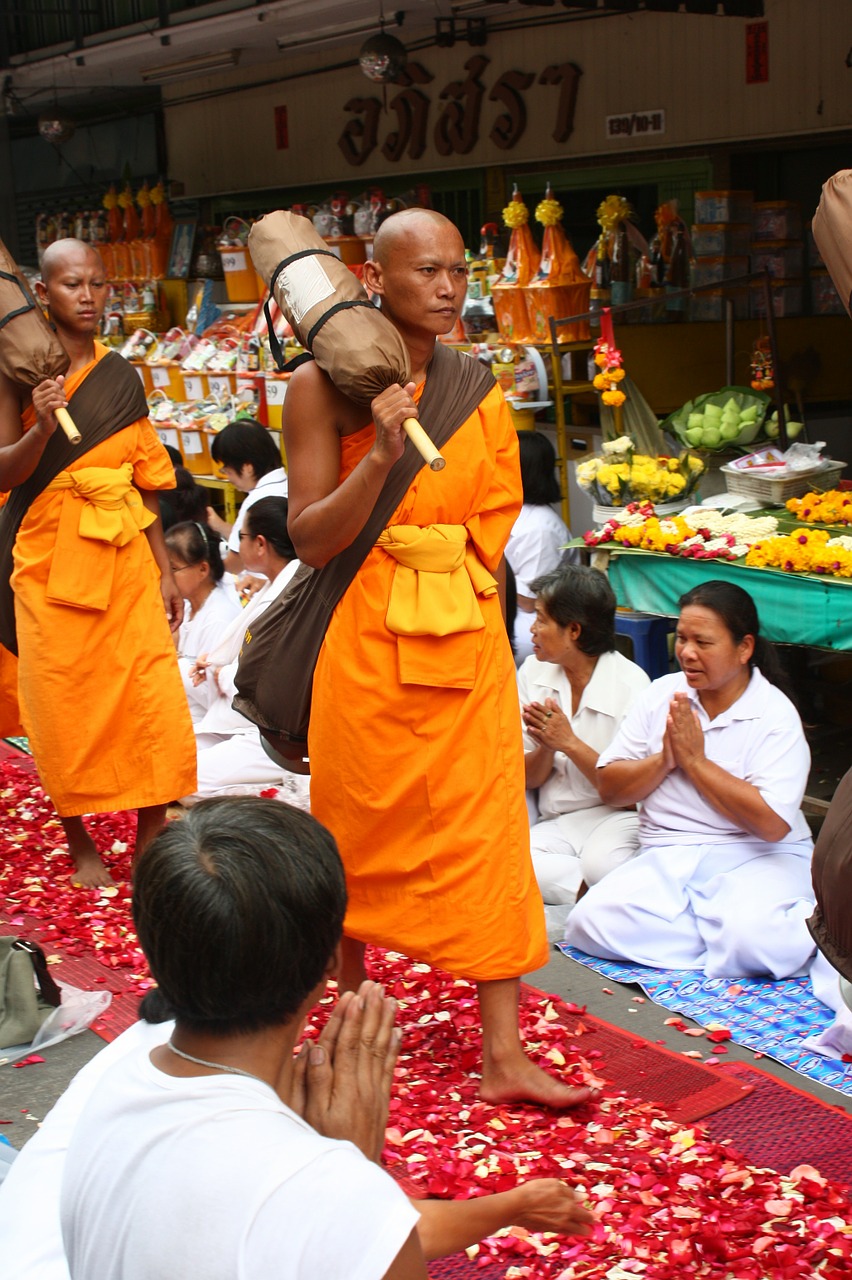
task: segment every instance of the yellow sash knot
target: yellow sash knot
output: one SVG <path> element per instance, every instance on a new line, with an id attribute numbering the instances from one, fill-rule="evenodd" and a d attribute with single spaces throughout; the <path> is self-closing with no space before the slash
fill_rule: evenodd
<path id="1" fill-rule="evenodd" d="M 496 581 L 480 560 L 463 525 L 435 524 L 429 526 L 397 525 L 386 528 L 379 537 L 376 544 L 397 561 L 391 588 L 386 621 L 389 630 L 403 636 L 443 636 L 479 630 L 485 625 L 477 597 L 493 596 L 497 590 Z"/>
<path id="2" fill-rule="evenodd" d="M 117 468 L 89 467 L 60 472 L 46 488 L 46 492 L 55 492 L 61 499 L 55 546 L 48 577 L 47 598 L 50 602 L 82 609 L 105 610 L 111 602 L 117 550 L 137 538 L 140 532 L 156 521 L 156 516 L 147 510 L 139 493 L 132 484 L 133 466 L 128 461 Z"/>
<path id="3" fill-rule="evenodd" d="M 118 547 L 124 546 L 155 521 L 157 516 L 147 510 L 138 491 L 132 484 L 133 466 L 128 461 L 117 468 L 87 467 L 60 472 L 46 488 L 47 491 L 71 491 L 74 496 L 83 500 L 79 516 L 78 533 L 80 537 L 97 540 Z"/>

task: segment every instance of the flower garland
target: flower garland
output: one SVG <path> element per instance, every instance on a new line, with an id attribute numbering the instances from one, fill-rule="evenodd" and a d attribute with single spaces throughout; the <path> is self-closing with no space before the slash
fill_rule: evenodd
<path id="1" fill-rule="evenodd" d="M 625 403 L 626 395 L 618 385 L 625 377 L 622 354 L 616 345 L 610 309 L 605 307 L 601 314 L 601 334 L 594 346 L 594 362 L 600 371 L 593 377 L 593 386 L 601 395 L 601 399 L 604 404 L 611 407 L 619 407 Z"/>
<path id="2" fill-rule="evenodd" d="M 786 504 L 787 509 L 800 520 L 809 523 L 820 523 L 832 525 L 852 524 L 852 493 L 831 490 L 823 494 L 810 492 L 801 497 L 789 499 Z"/>
<path id="3" fill-rule="evenodd" d="M 774 568 L 789 572 L 852 578 L 852 540 L 847 537 L 831 538 L 826 530 L 812 529 L 771 537 L 756 543 L 747 554 L 746 564 L 755 567 Z"/>
<path id="4" fill-rule="evenodd" d="M 775 385 L 774 374 L 774 367 L 770 344 L 767 336 L 756 339 L 751 358 L 751 379 L 750 384 L 753 389 L 761 391 L 767 391 L 773 389 Z"/>
<path id="5" fill-rule="evenodd" d="M 678 516 L 660 519 L 649 504 L 632 504 L 627 507 L 625 516 L 608 520 L 600 530 L 587 532 L 583 536 L 587 546 L 596 547 L 602 543 L 613 542 L 630 548 L 674 555 L 685 558 L 737 560 L 746 555 L 752 545 L 772 534 L 778 525 L 774 517 L 750 518 L 739 512 L 726 516 L 711 508 L 694 508 L 688 517 Z"/>

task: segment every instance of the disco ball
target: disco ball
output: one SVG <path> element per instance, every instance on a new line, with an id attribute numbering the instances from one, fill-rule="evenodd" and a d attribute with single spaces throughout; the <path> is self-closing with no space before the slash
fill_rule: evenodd
<path id="1" fill-rule="evenodd" d="M 404 45 L 393 36 L 380 32 L 367 40 L 361 48 L 359 56 L 359 64 L 362 71 L 367 78 L 375 82 L 385 84 L 395 81 L 403 71 L 407 62 L 407 51 Z"/>
<path id="2" fill-rule="evenodd" d="M 73 121 L 55 114 L 40 116 L 38 120 L 38 130 L 41 137 L 50 143 L 57 144 L 67 141 L 74 135 L 75 125 Z"/>

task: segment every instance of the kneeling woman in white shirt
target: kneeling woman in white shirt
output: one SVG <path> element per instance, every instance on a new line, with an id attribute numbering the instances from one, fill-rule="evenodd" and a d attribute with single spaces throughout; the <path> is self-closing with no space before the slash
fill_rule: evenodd
<path id="1" fill-rule="evenodd" d="M 223 583 L 224 568 L 219 548 L 219 540 L 211 530 L 199 523 L 187 521 L 172 526 L 164 535 L 173 574 L 186 604 L 184 618 L 176 638 L 179 666 L 194 726 L 202 719 L 210 704 L 208 690 L 193 684 L 189 674 L 200 654 L 206 652 L 241 610 L 240 602 L 232 586 Z"/>
<path id="2" fill-rule="evenodd" d="M 644 670 L 615 651 L 615 598 L 606 576 L 594 569 L 570 565 L 531 582 L 535 597 L 535 614 L 532 629 L 533 653 L 517 672 L 524 728 L 526 786 L 538 790 L 539 819 L 530 832 L 533 864 L 545 905 L 573 904 L 582 883 L 593 884 L 632 855 L 638 846 L 638 817 L 635 810 L 625 810 L 603 802 L 598 791 L 596 765 L 599 753 L 609 745 L 629 708 L 650 683 Z M 555 929 L 568 912 L 548 912 L 549 922 Z"/>
<path id="3" fill-rule="evenodd" d="M 675 651 L 683 672 L 657 680 L 631 710 L 611 746 L 598 757 L 599 791 L 608 802 L 640 805 L 640 854 L 586 894 L 568 920 L 567 940 L 589 954 L 662 968 L 702 970 L 709 978 L 766 975 L 779 979 L 805 972 L 815 948 L 804 922 L 814 908 L 810 867 L 813 840 L 800 809 L 811 761 L 798 712 L 776 683 L 781 676 L 772 647 L 760 637 L 757 611 L 748 593 L 728 582 L 710 581 L 681 597 Z"/>
<path id="4" fill-rule="evenodd" d="M 206 690 L 208 713 L 196 725 L 198 790 L 194 795 L 181 798 L 185 806 L 211 796 L 253 794 L 274 787 L 281 799 L 302 808 L 309 808 L 309 778 L 286 770 L 272 760 L 263 749 L 257 727 L 230 706 L 236 692 L 235 678 L 240 650 L 247 629 L 284 589 L 300 565 L 287 531 L 288 499 L 275 496 L 261 499 L 250 507 L 239 535 L 243 559 L 248 571 L 260 575 L 265 584 L 251 599 L 239 616 L 218 634 L 194 666 L 190 676 L 197 686 Z"/>

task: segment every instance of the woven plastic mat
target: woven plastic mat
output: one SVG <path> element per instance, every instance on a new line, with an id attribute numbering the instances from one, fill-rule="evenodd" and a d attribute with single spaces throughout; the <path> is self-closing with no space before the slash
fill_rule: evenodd
<path id="1" fill-rule="evenodd" d="M 752 978 L 707 978 L 699 971 L 664 970 L 597 959 L 563 943 L 559 946 L 563 954 L 609 979 L 623 983 L 639 985 L 654 1002 L 674 1012 L 683 1014 L 703 1026 L 713 1023 L 725 1025 L 736 1043 L 777 1060 L 803 1076 L 852 1096 L 852 1065 L 821 1056 L 803 1045 L 806 1038 L 817 1035 L 832 1023 L 835 1015 L 814 996 L 809 978 L 797 978 L 775 981 Z"/>

